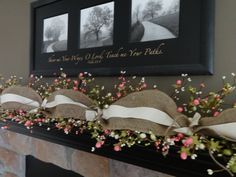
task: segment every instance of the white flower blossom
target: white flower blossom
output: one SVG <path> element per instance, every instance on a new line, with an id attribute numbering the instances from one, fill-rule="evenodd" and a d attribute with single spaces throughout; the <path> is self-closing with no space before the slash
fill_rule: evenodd
<path id="1" fill-rule="evenodd" d="M 213 173 L 214 173 L 212 169 L 207 169 L 208 175 L 213 175 Z"/>
<path id="2" fill-rule="evenodd" d="M 110 135 L 112 137 L 116 136 L 115 135 L 115 132 L 113 130 Z"/>
<path id="3" fill-rule="evenodd" d="M 191 157 L 192 160 L 195 160 L 197 158 L 197 154 L 192 154 Z"/>
<path id="4" fill-rule="evenodd" d="M 181 93 L 176 89 L 175 89 L 175 93 L 178 93 L 176 94 Z"/>
<path id="5" fill-rule="evenodd" d="M 103 106 L 105 107 L 103 108 L 108 109 L 109 105 L 107 104 Z"/>
<path id="6" fill-rule="evenodd" d="M 140 138 L 145 139 L 146 138 L 146 134 L 145 133 L 141 133 L 140 136 Z"/>
<path id="7" fill-rule="evenodd" d="M 157 139 L 155 135 L 153 134 L 150 135 L 151 140 L 156 141 Z"/>
<path id="8" fill-rule="evenodd" d="M 202 142 L 199 146 L 200 149 L 203 150 L 205 149 L 205 146 Z"/>

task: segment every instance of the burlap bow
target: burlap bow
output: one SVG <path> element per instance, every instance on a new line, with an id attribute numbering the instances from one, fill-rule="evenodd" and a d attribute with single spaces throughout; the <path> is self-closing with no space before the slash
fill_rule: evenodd
<path id="1" fill-rule="evenodd" d="M 46 110 L 49 115 L 54 118 L 71 118 L 84 120 L 91 121 L 95 120 L 98 115 L 99 111 L 98 112 L 99 109 L 96 103 L 83 93 L 77 91 L 65 89 L 63 89 L 53 93 L 48 99 L 44 100 L 42 107 L 45 111 Z"/>
<path id="2" fill-rule="evenodd" d="M 42 103 L 42 99 L 38 94 L 38 93 L 31 88 L 22 86 L 13 86 L 3 90 L 1 97 L 0 95 L 0 102 L 2 109 L 9 110 L 13 110 L 22 109 L 28 111 L 32 110 L 39 107 Z"/>
<path id="3" fill-rule="evenodd" d="M 143 132 L 149 133 L 150 131 L 155 134 L 161 136 L 175 134 L 174 130 L 175 128 L 186 127 L 188 126 L 188 121 L 187 117 L 182 114 L 177 112 L 177 107 L 175 103 L 169 96 L 162 92 L 157 90 L 144 90 L 146 91 L 136 92 L 132 93 L 127 96 L 120 99 L 113 104 L 107 109 L 103 110 L 102 120 L 101 122 L 104 128 L 113 130 L 118 129 L 126 129 Z"/>
<path id="4" fill-rule="evenodd" d="M 212 136 L 219 137 L 226 139 L 230 141 L 236 141 L 236 108 L 232 108 L 230 109 L 224 110 L 221 114 L 216 117 L 204 117 L 200 119 L 198 125 L 193 129 L 194 131 L 194 133 L 200 133 L 206 135 Z"/>

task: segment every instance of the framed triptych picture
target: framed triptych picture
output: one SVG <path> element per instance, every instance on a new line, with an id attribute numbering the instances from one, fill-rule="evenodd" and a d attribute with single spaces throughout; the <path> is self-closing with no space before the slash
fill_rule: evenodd
<path id="1" fill-rule="evenodd" d="M 85 0 L 41 0 L 31 3 L 31 73 L 51 76 L 61 68 L 70 75 L 75 76 L 81 72 L 90 72 L 94 75 L 101 76 L 106 76 L 119 75 L 120 71 L 124 70 L 131 75 L 174 75 L 182 73 L 197 74 L 213 74 L 214 24 L 214 0 Z"/>

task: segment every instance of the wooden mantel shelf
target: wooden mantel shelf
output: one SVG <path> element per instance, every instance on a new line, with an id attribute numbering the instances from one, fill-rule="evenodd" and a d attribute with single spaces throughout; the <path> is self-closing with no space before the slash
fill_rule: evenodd
<path id="1" fill-rule="evenodd" d="M 26 129 L 23 125 L 18 124 L 14 122 L 7 122 L 9 125 L 9 131 L 11 131 L 33 137 L 41 139 L 58 144 L 80 150 L 92 153 L 109 158 L 121 161 L 153 170 L 169 174 L 174 176 L 185 177 L 202 177 L 209 176 L 207 173 L 207 169 L 219 169 L 216 165 L 206 153 L 203 153 L 198 156 L 196 160 L 192 160 L 190 159 L 185 161 L 181 160 L 178 154 L 171 152 L 165 157 L 153 149 L 136 146 L 130 149 L 126 148 L 119 152 L 115 152 L 112 146 L 107 146 L 100 149 L 96 149 L 95 152 L 91 152 L 91 148 L 96 144 L 95 140 L 91 140 L 90 135 L 86 134 L 80 135 L 76 135 L 72 133 L 68 135 L 61 131 L 53 129 L 49 131 L 44 127 L 40 127 L 36 126 L 31 130 Z M 230 176 L 226 173 L 217 173 L 212 176 L 217 177 L 223 177 Z M 2 126 L 6 125 L 6 122 L 0 122 L 1 127 Z"/>

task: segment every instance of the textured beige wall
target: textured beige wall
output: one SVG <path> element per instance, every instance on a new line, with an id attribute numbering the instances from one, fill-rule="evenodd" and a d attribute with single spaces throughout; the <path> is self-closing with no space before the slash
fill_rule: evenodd
<path id="1" fill-rule="evenodd" d="M 0 0 L 0 73 L 6 76 L 13 75 L 19 75 L 24 77 L 28 76 L 29 70 L 29 39 L 30 29 L 29 25 L 30 19 L 30 0 Z"/>
<path id="2" fill-rule="evenodd" d="M 30 0 L 0 0 L 0 73 L 8 76 L 11 74 L 15 74 L 26 77 L 29 73 L 29 42 L 30 30 L 29 26 L 30 18 L 29 16 Z M 221 76 L 223 75 L 230 76 L 230 72 L 236 72 L 236 15 L 235 10 L 236 4 L 236 0 L 216 0 L 216 8 L 215 31 L 215 61 L 214 65 L 215 73 L 213 76 L 197 76 L 193 77 L 194 83 L 205 81 L 210 89 L 218 89 L 221 85 Z M 169 85 L 171 85 L 177 77 L 147 77 L 147 81 L 150 83 L 156 83 L 161 87 L 158 87 L 167 91 L 170 89 Z M 96 79 L 101 83 L 109 83 L 115 79 L 107 77 Z"/>

